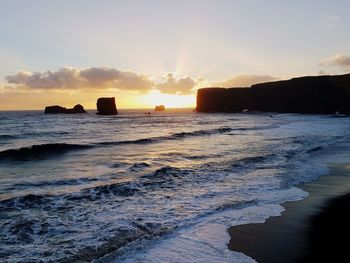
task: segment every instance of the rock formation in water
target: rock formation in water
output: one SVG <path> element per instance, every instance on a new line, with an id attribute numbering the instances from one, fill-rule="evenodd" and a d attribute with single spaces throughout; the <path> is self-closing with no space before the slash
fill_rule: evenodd
<path id="1" fill-rule="evenodd" d="M 163 105 L 159 105 L 155 106 L 155 111 L 165 111 L 165 106 Z"/>
<path id="2" fill-rule="evenodd" d="M 99 98 L 97 101 L 97 114 L 102 115 L 114 115 L 118 114 L 117 108 L 116 107 L 115 98 L 113 97 L 109 98 Z"/>
<path id="3" fill-rule="evenodd" d="M 197 105 L 196 110 L 199 112 L 241 112 L 247 109 L 250 111 L 256 111 L 286 113 L 326 114 L 333 114 L 336 112 L 350 114 L 350 73 L 345 75 L 329 76 L 320 76 L 293 78 L 289 80 L 279 81 L 257 84 L 247 88 L 207 88 L 199 89 L 197 93 Z"/>
<path id="4" fill-rule="evenodd" d="M 67 108 L 60 106 L 56 105 L 52 106 L 49 106 L 45 107 L 45 113 L 48 114 L 55 114 L 60 113 L 69 114 L 82 113 L 86 113 L 86 112 L 83 106 L 79 104 L 78 104 L 73 107 L 74 108 L 68 109 Z"/>

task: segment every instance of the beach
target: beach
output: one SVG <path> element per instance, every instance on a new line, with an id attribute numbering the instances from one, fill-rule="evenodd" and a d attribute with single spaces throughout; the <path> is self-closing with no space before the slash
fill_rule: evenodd
<path id="1" fill-rule="evenodd" d="M 350 202 L 350 164 L 334 164 L 329 165 L 330 171 L 328 175 L 321 176 L 318 180 L 300 185 L 302 189 L 308 192 L 310 195 L 301 201 L 284 203 L 283 206 L 286 209 L 281 216 L 269 218 L 265 223 L 259 224 L 241 225 L 229 228 L 229 233 L 231 237 L 229 244 L 229 249 L 243 253 L 259 262 L 322 262 L 319 260 L 334 260 L 337 258 L 346 258 L 346 244 L 341 241 L 347 239 L 349 232 L 349 227 L 346 223 L 350 221 L 347 212 Z"/>

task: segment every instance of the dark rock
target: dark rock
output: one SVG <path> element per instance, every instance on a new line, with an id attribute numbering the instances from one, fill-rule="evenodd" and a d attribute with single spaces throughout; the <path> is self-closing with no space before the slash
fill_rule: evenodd
<path id="1" fill-rule="evenodd" d="M 113 97 L 109 98 L 99 98 L 97 101 L 97 114 L 102 115 L 114 115 L 118 114 L 117 108 L 116 107 L 115 98 Z"/>
<path id="2" fill-rule="evenodd" d="M 326 114 L 334 114 L 336 111 L 350 115 L 350 74 L 335 76 L 321 76 L 294 78 L 289 80 L 279 81 L 257 84 L 247 88 L 209 88 L 199 89 L 197 93 L 197 106 L 196 110 L 199 112 L 241 112 L 246 109 L 254 111 L 289 113 Z"/>
<path id="3" fill-rule="evenodd" d="M 73 110 L 75 114 L 76 113 L 86 113 L 85 109 L 84 108 L 81 104 L 78 104 L 74 106 Z M 72 109 L 68 109 L 71 110 L 72 110 Z"/>
<path id="4" fill-rule="evenodd" d="M 163 105 L 159 105 L 155 106 L 155 111 L 165 111 L 165 106 Z"/>
<path id="5" fill-rule="evenodd" d="M 54 106 L 49 106 L 45 107 L 45 112 L 46 114 L 57 113 L 66 113 L 67 109 L 63 107 L 56 105 Z"/>
<path id="6" fill-rule="evenodd" d="M 45 113 L 48 114 L 55 114 L 60 113 L 69 114 L 82 113 L 86 113 L 83 106 L 79 104 L 78 104 L 73 107 L 75 108 L 68 109 L 64 107 L 56 105 L 52 106 L 47 106 L 45 109 Z"/>

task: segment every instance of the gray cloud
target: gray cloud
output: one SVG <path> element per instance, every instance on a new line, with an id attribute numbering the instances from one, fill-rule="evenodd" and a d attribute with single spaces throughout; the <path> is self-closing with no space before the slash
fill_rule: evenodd
<path id="1" fill-rule="evenodd" d="M 225 87 L 227 88 L 232 87 L 249 87 L 252 85 L 260 83 L 272 81 L 277 80 L 277 78 L 267 75 L 239 75 L 234 77 L 223 82 L 215 83 L 212 84 L 212 86 Z"/>
<path id="2" fill-rule="evenodd" d="M 114 68 L 98 67 L 95 67 L 86 69 L 80 71 L 80 76 L 90 83 L 102 83 L 114 81 L 114 80 L 119 79 L 122 74 L 120 71 Z"/>
<path id="3" fill-rule="evenodd" d="M 187 95 L 192 93 L 195 85 L 196 85 L 196 81 L 189 77 L 179 79 L 175 79 L 174 75 L 170 73 L 167 76 L 167 80 L 164 82 L 157 84 L 156 87 L 163 93 L 172 94 L 176 94 Z"/>
<path id="4" fill-rule="evenodd" d="M 20 72 L 14 75 L 7 76 L 6 79 L 9 84 L 13 84 L 23 88 L 34 89 L 73 89 L 96 88 L 101 89 L 110 88 L 145 91 L 152 89 L 156 83 L 150 80 L 148 76 L 139 74 L 129 71 L 121 71 L 114 68 L 103 67 L 83 69 L 78 69 L 69 67 L 65 67 L 56 71 L 36 72 Z"/>
<path id="5" fill-rule="evenodd" d="M 20 72 L 14 75 L 7 76 L 6 79 L 9 84 L 15 84 L 25 88 L 40 89 L 46 88 L 47 89 L 73 88 L 77 88 L 77 87 L 83 84 L 83 80 L 79 76 L 79 70 L 72 68 L 62 68 L 55 72 L 50 71 L 42 72 Z"/>
<path id="6" fill-rule="evenodd" d="M 346 69 L 350 69 L 350 56 L 345 55 L 341 54 L 337 54 L 333 56 L 325 59 L 320 62 L 320 65 L 323 66 L 337 66 Z"/>
<path id="7" fill-rule="evenodd" d="M 145 92 L 155 89 L 159 90 L 161 93 L 170 94 L 188 95 L 193 93 L 194 89 L 204 85 L 208 86 L 208 83 L 202 79 L 194 79 L 190 77 L 176 78 L 173 74 L 169 73 L 165 81 L 156 84 L 148 75 L 137 74 L 131 71 L 122 71 L 115 68 L 107 67 L 96 67 L 81 69 L 70 67 L 65 67 L 55 71 L 35 72 L 19 72 L 13 75 L 6 76 L 6 79 L 8 84 L 7 91 L 11 89 L 19 91 L 34 90 L 56 90 L 69 91 L 88 89 L 108 89 L 110 88 L 122 90 L 131 90 Z M 231 87 L 247 87 L 257 83 L 266 82 L 276 80 L 276 78 L 271 76 L 255 75 L 239 75 L 223 82 L 211 84 L 212 86 Z"/>

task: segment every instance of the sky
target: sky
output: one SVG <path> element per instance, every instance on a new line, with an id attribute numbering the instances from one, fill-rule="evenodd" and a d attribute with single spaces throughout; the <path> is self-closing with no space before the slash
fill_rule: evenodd
<path id="1" fill-rule="evenodd" d="M 0 0 L 0 110 L 29 109 L 42 109 L 46 106 L 58 104 L 69 108 L 80 102 L 87 108 L 95 108 L 96 98 L 104 96 L 116 97 L 118 108 L 151 108 L 158 104 L 164 104 L 169 107 L 194 107 L 196 90 L 203 87 L 212 86 L 232 87 L 237 86 L 249 86 L 255 83 L 307 75 L 350 73 L 350 1 L 298 0 L 291 1 L 269 0 L 146 0 L 49 0 Z"/>

